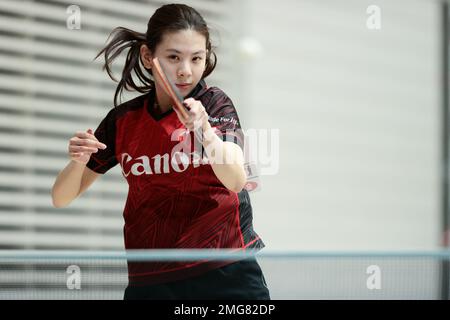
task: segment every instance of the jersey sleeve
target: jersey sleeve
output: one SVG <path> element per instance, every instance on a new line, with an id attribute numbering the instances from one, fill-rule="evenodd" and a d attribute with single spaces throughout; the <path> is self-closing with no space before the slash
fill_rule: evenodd
<path id="1" fill-rule="evenodd" d="M 236 109 L 232 101 L 224 92 L 219 89 L 213 91 L 207 102 L 205 108 L 209 116 L 209 121 L 211 126 L 215 131 L 216 134 L 224 141 L 232 142 L 238 144 L 244 151 L 244 136 Z"/>
<path id="2" fill-rule="evenodd" d="M 87 167 L 95 172 L 102 174 L 106 173 L 108 170 L 112 168 L 118 163 L 115 154 L 116 126 L 115 111 L 116 109 L 112 109 L 101 122 L 95 131 L 94 134 L 98 141 L 105 144 L 107 148 L 103 150 L 98 148 L 98 152 L 92 153 L 90 159 L 86 165 Z"/>

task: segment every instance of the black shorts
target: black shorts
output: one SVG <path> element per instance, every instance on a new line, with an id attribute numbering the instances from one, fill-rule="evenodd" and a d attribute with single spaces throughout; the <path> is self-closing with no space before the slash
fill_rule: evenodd
<path id="1" fill-rule="evenodd" d="M 245 259 L 205 273 L 199 276 L 184 280 L 155 285 L 143 286 L 128 286 L 125 291 L 124 300 L 142 300 L 146 299 L 155 300 L 215 300 L 219 299 L 228 300 L 270 300 L 270 294 L 264 277 L 260 267 L 255 259 Z"/>

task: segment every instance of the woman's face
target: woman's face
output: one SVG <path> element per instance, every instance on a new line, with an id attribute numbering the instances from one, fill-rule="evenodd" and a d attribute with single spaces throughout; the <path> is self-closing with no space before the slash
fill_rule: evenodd
<path id="1" fill-rule="evenodd" d="M 157 46 L 153 56 L 146 46 L 141 47 L 141 56 L 145 67 L 148 68 L 152 66 L 152 61 L 153 57 L 157 57 L 165 72 L 170 81 L 176 85 L 183 97 L 186 97 L 195 87 L 201 79 L 205 70 L 206 62 L 206 40 L 204 36 L 196 31 L 189 29 L 178 31 L 164 34 L 162 41 Z M 153 72 L 156 85 L 157 95 L 159 98 L 163 94 L 167 96 L 163 90 L 161 85 L 161 81 L 156 74 L 156 72 Z"/>

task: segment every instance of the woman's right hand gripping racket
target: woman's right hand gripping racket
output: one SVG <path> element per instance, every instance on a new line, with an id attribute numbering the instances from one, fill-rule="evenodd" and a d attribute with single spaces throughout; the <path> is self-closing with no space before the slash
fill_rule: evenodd
<path id="1" fill-rule="evenodd" d="M 189 114 L 187 109 L 184 105 L 182 96 L 178 90 L 168 78 L 166 74 L 157 57 L 153 58 L 153 69 L 161 80 L 162 81 L 162 85 L 165 91 L 171 98 L 174 104 L 173 106 L 184 118 L 189 118 Z M 245 163 L 244 167 L 247 177 L 247 182 L 244 187 L 248 192 L 260 190 L 261 186 L 259 175 L 256 164 L 252 163 Z M 202 141 L 202 132 L 196 129 L 194 133 L 199 141 Z"/>

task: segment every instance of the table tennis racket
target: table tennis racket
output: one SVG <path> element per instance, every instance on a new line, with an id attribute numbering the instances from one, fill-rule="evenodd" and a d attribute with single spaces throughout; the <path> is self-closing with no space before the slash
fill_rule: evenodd
<path id="1" fill-rule="evenodd" d="M 170 97 L 174 104 L 173 106 L 177 111 L 181 113 L 183 117 L 188 118 L 190 117 L 187 107 L 184 104 L 184 99 L 178 89 L 169 79 L 162 65 L 156 56 L 153 60 L 154 69 L 158 75 L 162 82 L 162 85 L 165 91 Z M 199 141 L 203 141 L 203 135 L 200 127 L 196 130 L 194 130 L 194 135 Z"/>
<path id="2" fill-rule="evenodd" d="M 176 86 L 170 81 L 163 67 L 156 56 L 153 60 L 153 66 L 154 66 L 153 70 L 157 73 L 159 77 L 162 81 L 162 85 L 165 91 L 170 97 L 174 103 L 173 107 L 177 109 L 184 117 L 189 118 L 189 114 L 187 113 L 187 109 L 184 105 L 183 101 L 184 101 L 183 97 Z"/>

